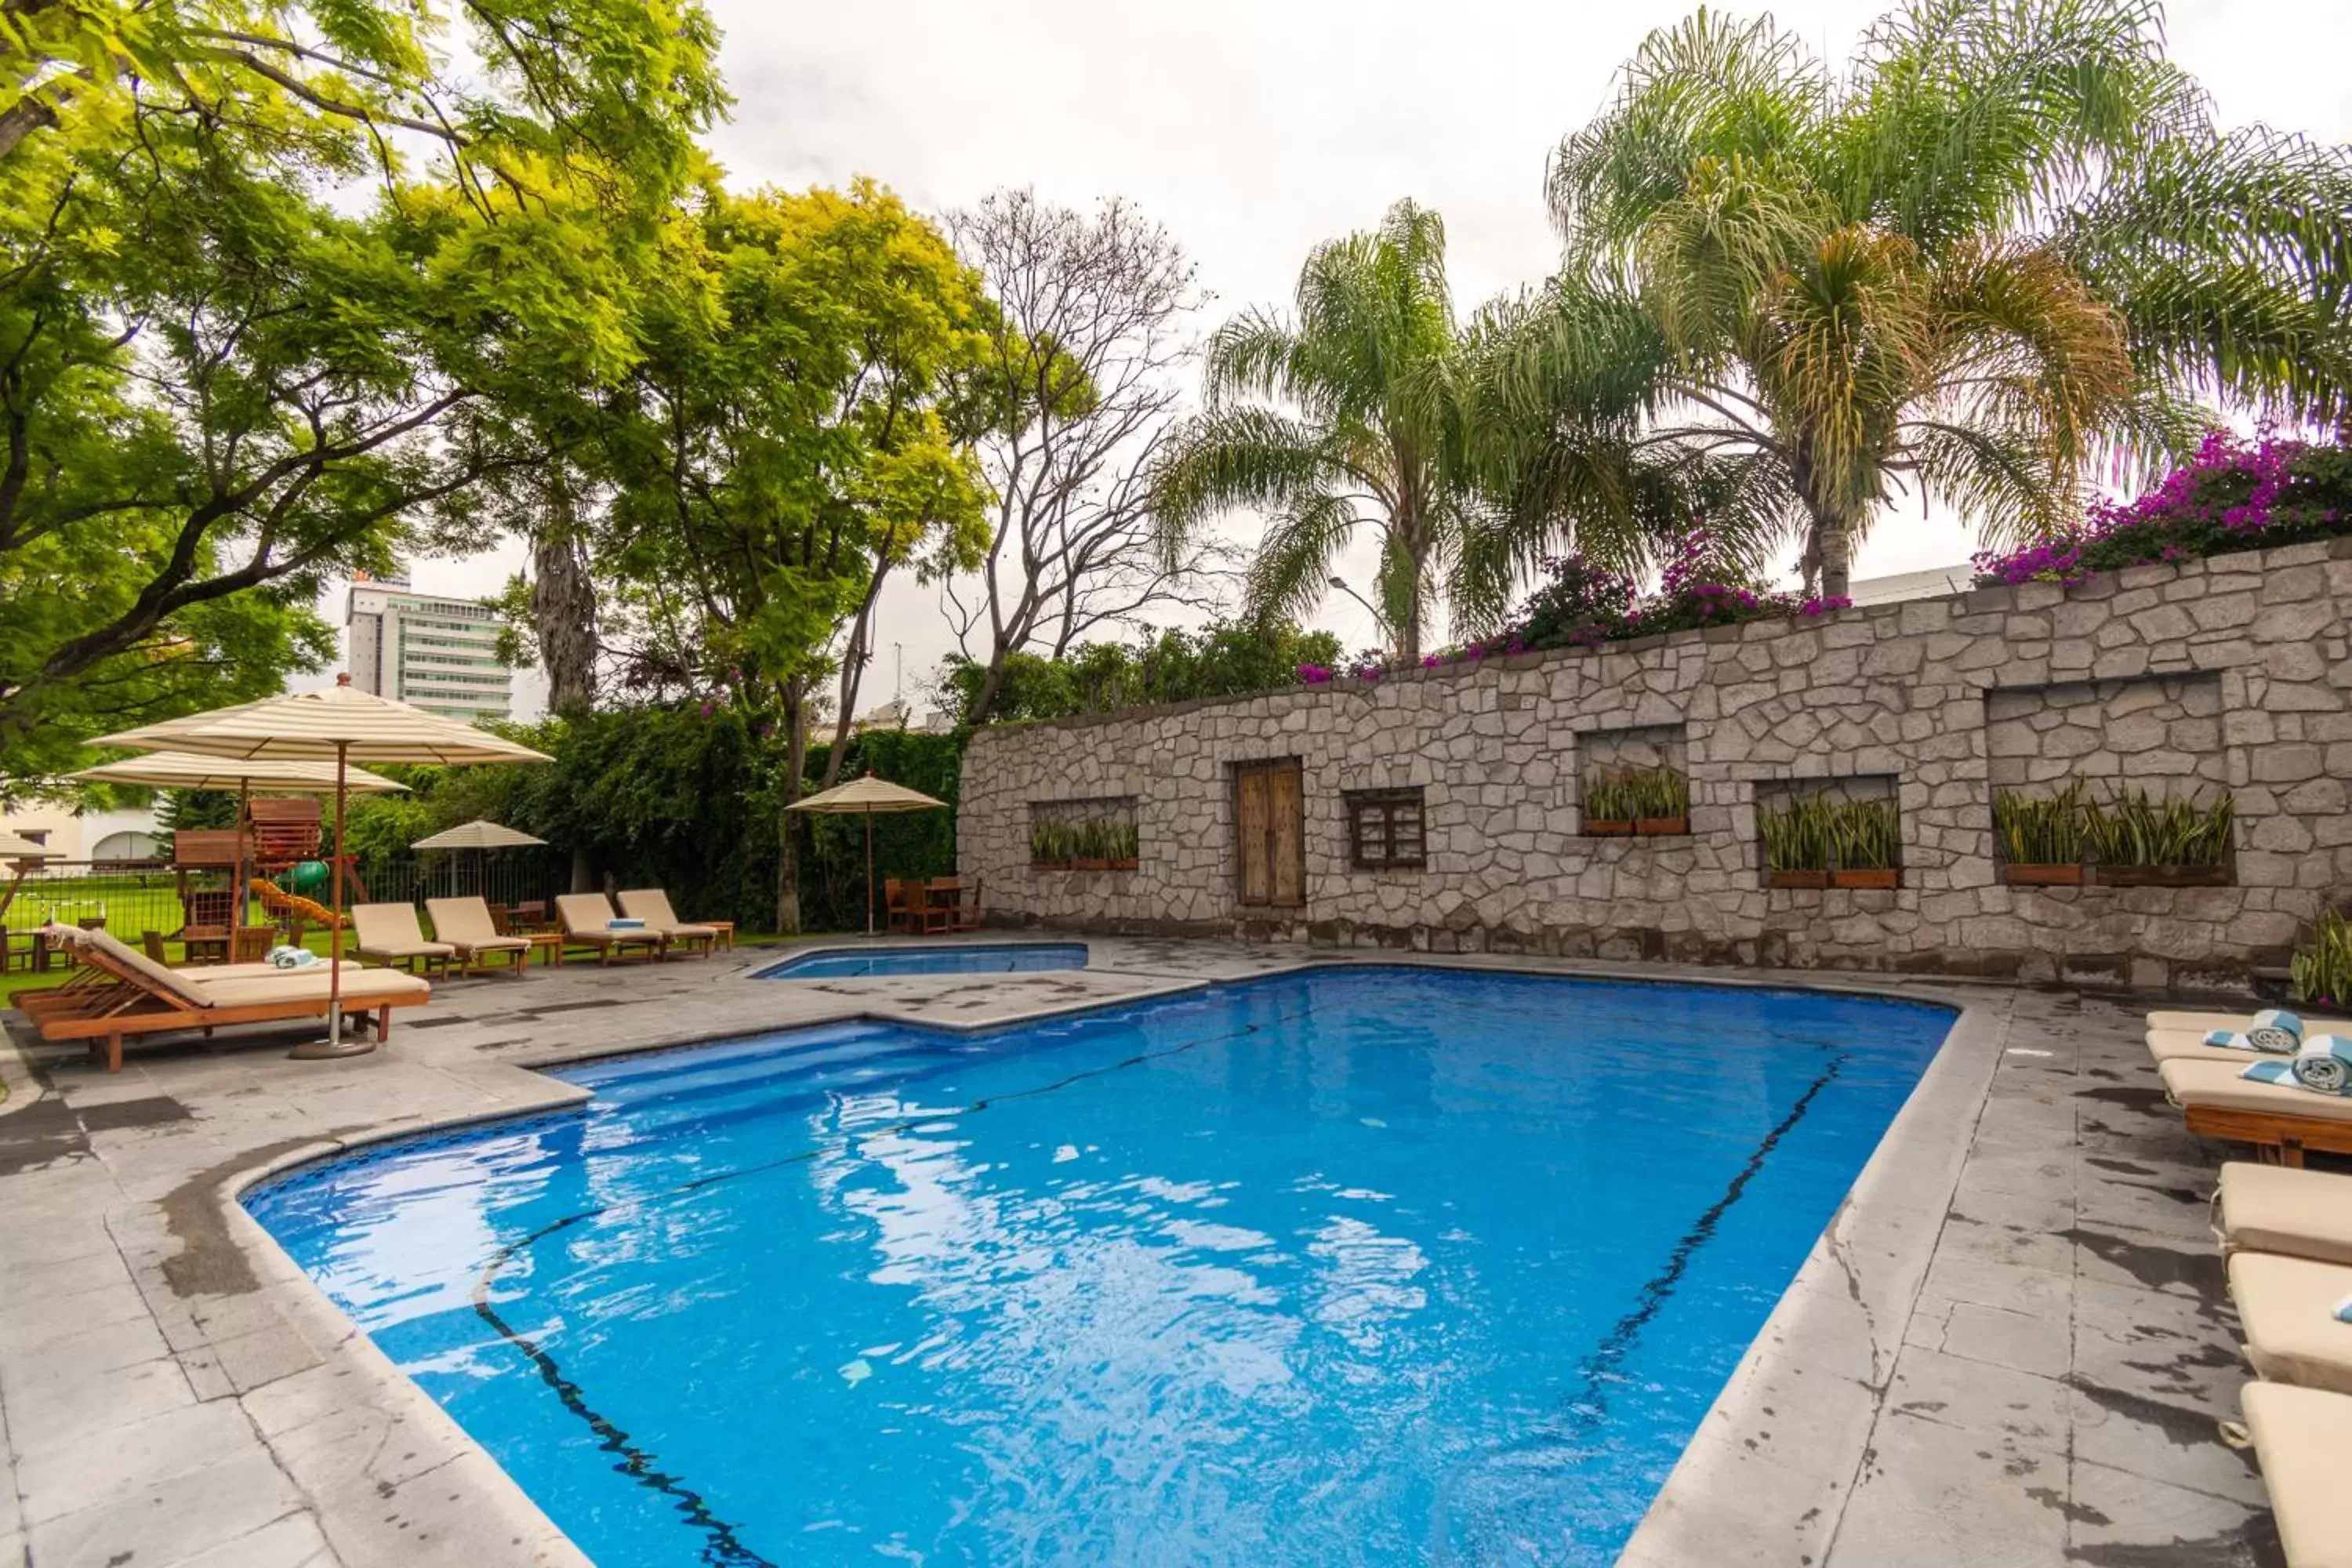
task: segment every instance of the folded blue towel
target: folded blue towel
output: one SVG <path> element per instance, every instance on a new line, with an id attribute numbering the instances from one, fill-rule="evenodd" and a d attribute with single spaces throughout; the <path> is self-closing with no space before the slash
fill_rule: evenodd
<path id="1" fill-rule="evenodd" d="M 2292 1069 L 2297 1081 L 2305 1088 L 2318 1092 L 2340 1096 L 2352 1096 L 2352 1039 L 2331 1034 L 2322 1034 L 2306 1040 L 2292 1060 Z"/>

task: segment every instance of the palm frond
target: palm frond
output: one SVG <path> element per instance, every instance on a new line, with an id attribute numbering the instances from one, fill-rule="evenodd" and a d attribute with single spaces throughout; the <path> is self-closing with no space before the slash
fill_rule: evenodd
<path id="1" fill-rule="evenodd" d="M 1244 578 L 1244 601 L 1248 614 L 1256 618 L 1301 617 L 1311 612 L 1326 594 L 1333 561 L 1362 518 L 1344 497 L 1330 494 L 1307 495 L 1270 515 Z"/>

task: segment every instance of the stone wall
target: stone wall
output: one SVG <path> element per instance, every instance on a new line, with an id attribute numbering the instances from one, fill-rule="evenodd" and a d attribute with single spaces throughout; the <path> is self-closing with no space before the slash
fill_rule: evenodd
<path id="1" fill-rule="evenodd" d="M 2039 584 L 1840 612 L 1811 623 L 1760 623 L 1201 704 L 982 731 L 965 758 L 960 822 L 961 873 L 984 879 L 992 919 L 1077 930 L 1234 933 L 1328 943 L 1972 973 L 2192 989 L 2242 984 L 2252 970 L 2280 965 L 2326 901 L 2352 889 L 2352 540 L 2113 573 L 2074 588 Z M 2234 886 L 2201 888 L 2011 888 L 1998 881 L 1989 810 L 1994 787 L 2051 786 L 2079 775 L 2098 795 L 2120 785 L 2236 795 Z M 1893 781 L 1904 825 L 1901 885 L 1893 890 L 1766 889 L 1756 838 L 1755 803 L 1790 780 Z M 1305 766 L 1307 899 L 1302 909 L 1244 907 L 1234 880 L 1234 764 L 1295 755 Z M 1582 837 L 1578 783 L 1585 764 L 1633 752 L 1685 758 L 1694 797 L 1687 837 Z M 1026 843 L 1032 801 L 1133 795 L 1142 842 L 1134 871 L 1032 870 Z M 1422 785 L 1429 852 L 1421 869 L 1351 869 L 1342 791 Z"/>

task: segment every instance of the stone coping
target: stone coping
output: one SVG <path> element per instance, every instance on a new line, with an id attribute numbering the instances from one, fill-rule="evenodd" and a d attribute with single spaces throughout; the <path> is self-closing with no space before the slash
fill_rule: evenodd
<path id="1" fill-rule="evenodd" d="M 1729 1542 L 1808 1539 L 1836 1515 L 1864 1458 L 1872 1418 L 1885 1399 L 1897 1343 L 1924 1279 L 2007 1026 L 1986 1009 L 1932 984 L 1649 964 L 1562 961 L 1496 954 L 1304 954 L 1241 975 L 1175 975 L 1116 996 L 1024 1009 L 970 1023 L 930 1016 L 882 994 L 826 1016 L 772 1026 L 738 1025 L 633 1045 L 534 1049 L 512 1061 L 526 1070 L 677 1050 L 788 1029 L 869 1021 L 968 1036 L 1286 974 L 1366 967 L 1454 969 L 1556 978 L 1850 994 L 1953 1007 L 1956 1016 L 1945 1040 L 1685 1449 L 1619 1563 L 1630 1568 L 1671 1568 L 1726 1561 Z M 231 1171 L 214 1189 L 224 1233 L 304 1336 L 335 1347 L 340 1376 L 367 1387 L 367 1400 L 436 1448 L 462 1458 L 468 1537 L 506 1542 L 509 1561 L 551 1568 L 596 1568 L 477 1441 L 316 1287 L 242 1205 L 253 1187 L 299 1167 L 436 1132 L 504 1122 L 584 1104 L 592 1091 L 533 1073 L 545 1092 L 484 1113 L 387 1124 L 284 1148 Z M 1773 1489 L 1759 1496 L 1754 1473 L 1759 1462 L 1775 1468 Z M 310 1484 L 302 1455 L 279 1451 L 297 1480 Z M 1008 946 L 984 938 L 954 945 Z M 815 943 L 793 953 L 845 949 Z"/>

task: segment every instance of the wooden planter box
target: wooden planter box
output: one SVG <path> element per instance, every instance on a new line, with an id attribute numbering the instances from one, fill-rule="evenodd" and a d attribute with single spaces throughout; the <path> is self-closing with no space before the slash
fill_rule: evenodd
<path id="1" fill-rule="evenodd" d="M 1080 857 L 1070 863 L 1073 868 L 1083 871 L 1096 871 L 1108 868 L 1113 862 L 1104 858 L 1091 858 Z"/>
<path id="2" fill-rule="evenodd" d="M 1032 871 L 1064 871 L 1075 868 L 1076 862 L 1068 860 L 1033 860 L 1030 864 Z"/>
<path id="3" fill-rule="evenodd" d="M 1824 869 L 1778 869 L 1767 868 L 1763 874 L 1766 888 L 1815 889 L 1825 889 L 1829 884 L 1830 873 Z"/>
<path id="4" fill-rule="evenodd" d="M 2211 887 L 2231 885 L 2229 867 L 2137 866 L 2123 867 L 2095 866 L 2091 868 L 2091 879 L 2098 885 L 2113 887 Z"/>
<path id="5" fill-rule="evenodd" d="M 1890 889 L 1898 886 L 1899 869 L 1893 868 L 1875 868 L 1838 869 L 1830 873 L 1830 885 L 1837 888 L 1864 889 Z"/>
<path id="6" fill-rule="evenodd" d="M 1685 836 L 1690 832 L 1687 816 L 1666 818 L 1651 818 L 1636 819 L 1633 830 L 1637 836 L 1661 837 Z"/>
<path id="7" fill-rule="evenodd" d="M 1128 871 L 1138 869 L 1139 866 L 1139 856 L 1128 858 L 1115 858 L 1107 862 L 1107 869 Z"/>
<path id="8" fill-rule="evenodd" d="M 1633 819 L 1614 819 L 1587 818 L 1582 825 L 1585 835 L 1606 837 L 1630 836 L 1634 832 L 1635 825 Z"/>
<path id="9" fill-rule="evenodd" d="M 2023 864 L 2002 863 L 1997 868 L 1998 879 L 2001 883 L 2018 886 L 2080 886 L 2084 880 L 2084 867 L 2079 863 L 2058 864 L 2054 863 Z"/>

